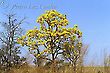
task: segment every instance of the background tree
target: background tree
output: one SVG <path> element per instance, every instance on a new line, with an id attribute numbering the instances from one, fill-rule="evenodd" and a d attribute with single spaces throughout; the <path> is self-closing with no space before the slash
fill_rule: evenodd
<path id="1" fill-rule="evenodd" d="M 104 53 L 103 51 L 104 55 L 104 72 L 107 73 L 110 71 L 109 67 L 110 69 L 110 54 L 107 54 L 106 50 L 104 48 Z"/>
<path id="2" fill-rule="evenodd" d="M 80 67 L 83 66 L 83 61 L 84 57 L 87 52 L 87 50 L 88 46 L 84 46 L 80 40 L 79 39 L 79 38 L 75 39 L 76 40 L 72 39 L 68 40 L 69 41 L 65 43 L 64 42 L 63 47 L 68 48 L 64 51 L 63 52 L 63 56 L 66 61 L 68 61 L 69 64 L 72 65 L 72 68 L 73 66 L 75 73 L 78 66 L 78 69 L 80 65 Z"/>
<path id="3" fill-rule="evenodd" d="M 73 50 L 76 48 L 74 47 L 80 47 L 77 49 L 80 49 L 82 45 L 81 45 L 82 43 L 80 38 L 82 37 L 82 32 L 79 30 L 77 25 L 73 25 L 75 26 L 72 28 L 66 28 L 67 24 L 68 26 L 68 21 L 66 15 L 64 15 L 60 13 L 55 10 L 50 10 L 48 11 L 47 11 L 38 18 L 37 21 L 40 25 L 40 29 L 35 28 L 32 30 L 28 30 L 26 34 L 26 35 L 23 36 L 18 39 L 18 43 L 22 45 L 23 46 L 25 45 L 29 47 L 30 52 L 36 56 L 36 57 L 41 59 L 41 58 L 46 60 L 46 62 L 48 61 L 52 63 L 53 64 L 57 62 L 55 61 L 59 61 L 61 59 L 60 56 L 61 55 L 65 54 L 64 53 L 69 55 L 69 57 L 72 53 L 70 54 L 68 54 L 70 49 Z M 39 50 L 43 50 L 44 51 L 39 51 Z M 75 50 L 73 53 L 76 53 Z M 78 54 L 73 54 L 76 55 Z M 36 51 L 37 49 L 37 53 Z M 79 41 L 76 41 L 77 40 Z"/>
<path id="4" fill-rule="evenodd" d="M 15 14 L 8 14 L 7 16 L 6 14 L 7 20 L 6 21 L 0 22 L 0 23 L 2 27 L 1 26 L 2 31 L 0 33 L 1 49 L 0 50 L 0 66 L 2 70 L 5 69 L 5 70 L 9 70 L 11 67 L 16 66 L 22 63 L 25 59 L 26 58 L 20 58 L 19 54 L 21 53 L 19 49 L 21 47 L 19 46 L 18 46 L 17 42 L 17 38 L 22 35 L 22 30 L 20 26 L 24 22 L 25 18 L 19 21 L 15 18 Z"/>

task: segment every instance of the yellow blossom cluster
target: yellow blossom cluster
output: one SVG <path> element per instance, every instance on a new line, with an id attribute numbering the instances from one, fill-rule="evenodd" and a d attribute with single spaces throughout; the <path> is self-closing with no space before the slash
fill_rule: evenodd
<path id="1" fill-rule="evenodd" d="M 45 14 L 41 15 L 37 20 L 37 22 L 41 24 L 45 24 L 45 22 L 51 26 L 53 27 L 56 26 L 60 26 L 58 27 L 63 26 L 69 25 L 68 24 L 68 20 L 66 19 L 66 15 L 61 14 L 55 10 L 48 10 L 50 11 L 46 11 Z"/>
<path id="2" fill-rule="evenodd" d="M 36 28 L 37 29 L 29 30 L 28 31 L 26 34 L 26 36 L 31 37 L 35 37 L 37 34 L 38 32 L 39 34 L 39 30 Z"/>

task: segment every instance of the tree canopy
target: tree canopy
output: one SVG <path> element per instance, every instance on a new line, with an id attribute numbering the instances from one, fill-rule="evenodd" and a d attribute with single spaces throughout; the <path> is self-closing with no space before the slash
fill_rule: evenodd
<path id="1" fill-rule="evenodd" d="M 59 59 L 58 55 L 64 55 L 68 58 L 69 57 L 73 54 L 78 54 L 77 49 L 80 49 L 82 47 L 82 43 L 81 39 L 82 35 L 82 32 L 79 30 L 78 25 L 75 24 L 72 28 L 66 28 L 66 27 L 69 23 L 69 22 L 66 15 L 60 13 L 55 10 L 49 10 L 44 13 L 45 14 L 40 15 L 36 21 L 36 22 L 40 24 L 40 28 L 35 27 L 34 29 L 30 30 L 28 30 L 26 34 L 23 36 L 18 38 L 18 43 L 22 45 L 23 46 L 27 46 L 29 48 L 30 52 L 31 53 L 37 58 L 42 57 L 44 59 L 52 61 L 57 60 Z M 43 48 L 43 51 L 40 51 L 40 49 L 41 49 Z M 43 47 L 41 47 L 42 45 Z"/>

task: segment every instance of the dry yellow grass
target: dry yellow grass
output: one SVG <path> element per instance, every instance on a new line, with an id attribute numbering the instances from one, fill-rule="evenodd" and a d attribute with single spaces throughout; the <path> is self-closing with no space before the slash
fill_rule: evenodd
<path id="1" fill-rule="evenodd" d="M 55 68 L 53 72 L 53 68 L 52 67 L 48 68 L 40 67 L 31 67 L 27 66 L 23 66 L 18 69 L 14 68 L 8 72 L 12 73 L 110 73 L 110 68 L 109 66 L 108 71 L 105 71 L 105 67 L 82 67 L 82 69 L 78 68 L 80 69 L 77 69 L 77 72 L 74 72 L 73 68 L 71 67 L 62 67 L 58 69 Z"/>

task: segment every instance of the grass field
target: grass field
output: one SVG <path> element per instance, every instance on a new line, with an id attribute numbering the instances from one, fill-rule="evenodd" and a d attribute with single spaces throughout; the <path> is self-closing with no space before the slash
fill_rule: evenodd
<path id="1" fill-rule="evenodd" d="M 86 67 L 78 68 L 77 71 L 74 72 L 73 68 L 71 67 L 62 67 L 59 69 L 54 68 L 54 72 L 52 68 L 53 67 L 48 68 L 40 67 L 34 67 L 24 66 L 20 67 L 22 68 L 16 69 L 14 68 L 9 71 L 9 73 L 110 73 L 110 67 Z"/>

